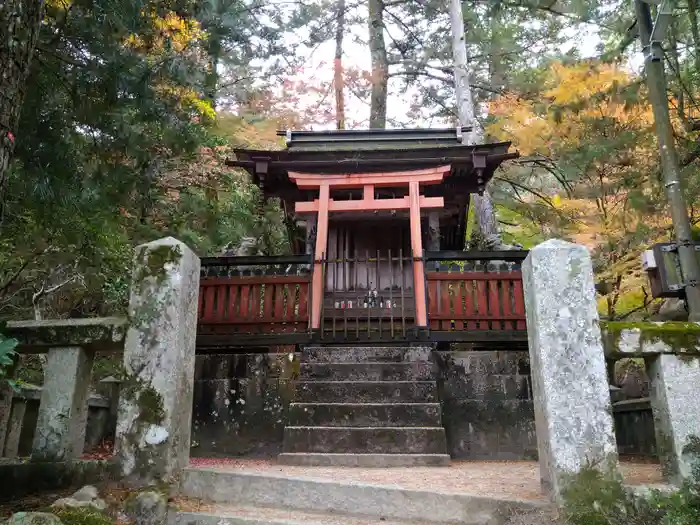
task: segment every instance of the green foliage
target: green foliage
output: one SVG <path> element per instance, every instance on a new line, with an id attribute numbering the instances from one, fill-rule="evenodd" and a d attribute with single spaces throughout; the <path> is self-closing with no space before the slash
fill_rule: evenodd
<path id="1" fill-rule="evenodd" d="M 700 465 L 696 460 L 691 477 L 676 491 L 671 492 L 656 490 L 650 490 L 644 493 L 634 493 L 623 485 L 622 480 L 617 476 L 602 472 L 592 468 L 585 468 L 570 482 L 563 494 L 564 502 L 563 514 L 568 524 L 575 525 L 694 525 L 700 522 Z M 693 453 L 697 458 L 697 449 Z"/>
<path id="2" fill-rule="evenodd" d="M 8 338 L 0 333 L 0 386 L 3 386 L 3 383 L 9 384 L 15 391 L 18 387 L 18 384 L 16 380 L 10 377 L 10 371 L 14 368 L 17 357 L 16 347 L 18 346 L 18 341 L 12 338 Z"/>

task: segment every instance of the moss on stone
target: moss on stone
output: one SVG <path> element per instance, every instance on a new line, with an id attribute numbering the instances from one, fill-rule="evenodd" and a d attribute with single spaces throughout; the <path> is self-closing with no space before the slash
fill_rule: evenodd
<path id="1" fill-rule="evenodd" d="M 139 412 L 141 421 L 148 424 L 160 425 L 163 421 L 165 417 L 165 411 L 163 405 L 163 401 L 161 395 L 150 385 L 142 387 L 138 400 Z"/>
<path id="2" fill-rule="evenodd" d="M 152 248 L 148 245 L 141 246 L 137 254 L 137 263 L 138 267 L 134 278 L 136 284 L 140 284 L 148 278 L 152 278 L 160 285 L 167 276 L 167 265 L 176 263 L 182 258 L 182 252 L 180 246 L 163 244 Z"/>
<path id="3" fill-rule="evenodd" d="M 651 344 L 662 342 L 674 350 L 694 353 L 700 342 L 700 324 L 689 322 L 668 322 L 662 323 L 640 322 L 601 322 L 603 341 L 608 350 L 614 353 L 618 352 L 620 340 L 624 331 L 639 331 L 641 346 L 646 343 Z"/>
<path id="4" fill-rule="evenodd" d="M 115 525 L 115 520 L 106 514 L 93 508 L 85 507 L 81 507 L 79 508 L 69 508 L 54 510 L 52 511 L 61 521 L 65 525 Z"/>

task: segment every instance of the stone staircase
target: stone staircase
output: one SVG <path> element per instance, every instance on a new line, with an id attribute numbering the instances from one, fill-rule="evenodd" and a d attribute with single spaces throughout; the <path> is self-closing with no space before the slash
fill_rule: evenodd
<path id="1" fill-rule="evenodd" d="M 382 467 L 415 466 L 441 466 L 449 464 L 445 431 L 441 422 L 441 411 L 430 359 L 431 347 L 358 347 L 319 347 L 307 347 L 303 352 L 299 380 L 296 387 L 296 401 L 290 406 L 290 419 L 284 433 L 283 453 L 279 457 L 280 462 L 288 465 Z"/>

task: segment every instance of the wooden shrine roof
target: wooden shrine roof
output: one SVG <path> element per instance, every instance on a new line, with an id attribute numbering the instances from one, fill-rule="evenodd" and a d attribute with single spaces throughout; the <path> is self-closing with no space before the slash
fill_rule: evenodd
<path id="1" fill-rule="evenodd" d="M 285 137 L 287 148 L 282 150 L 234 149 L 235 158 L 227 161 L 228 165 L 247 169 L 255 183 L 262 186 L 265 196 L 280 198 L 286 213 L 290 214 L 295 202 L 309 201 L 316 197 L 313 191 L 300 189 L 289 178 L 289 171 L 324 174 L 394 172 L 437 167 L 449 164 L 452 168 L 441 184 L 426 186 L 423 191 L 426 197 L 444 196 L 445 207 L 441 212 L 441 232 L 445 249 L 462 249 L 469 195 L 483 190 L 502 161 L 519 157 L 518 152 L 510 152 L 510 141 L 476 145 L 462 145 L 462 136 L 469 128 L 437 129 L 390 129 L 311 131 L 280 131 L 277 135 Z M 476 167 L 481 167 L 482 171 L 479 178 Z"/>
<path id="2" fill-rule="evenodd" d="M 373 130 L 329 131 L 311 132 L 305 131 L 277 132 L 287 137 L 287 148 L 283 150 L 234 149 L 236 158 L 228 161 L 229 165 L 245 168 L 253 177 L 256 183 L 262 182 L 267 194 L 280 196 L 291 193 L 296 193 L 294 185 L 288 178 L 288 171 L 336 174 L 399 171 L 433 167 L 450 164 L 452 168 L 449 178 L 455 177 L 463 191 L 476 192 L 480 190 L 474 166 L 475 162 L 483 162 L 482 189 L 502 162 L 518 156 L 518 152 L 509 152 L 510 142 L 503 142 L 470 146 L 461 144 L 461 133 L 468 132 L 468 128 L 449 129 Z"/>

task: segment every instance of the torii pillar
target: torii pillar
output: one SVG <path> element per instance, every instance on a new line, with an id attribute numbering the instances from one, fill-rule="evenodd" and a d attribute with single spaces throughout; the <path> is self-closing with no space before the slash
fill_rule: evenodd
<path id="1" fill-rule="evenodd" d="M 410 219 L 411 248 L 414 261 L 414 288 L 416 321 L 417 327 L 427 327 L 427 309 L 421 225 L 421 209 L 444 208 L 444 197 L 427 197 L 420 195 L 420 185 L 439 184 L 451 169 L 450 164 L 435 168 L 398 172 L 354 174 L 319 174 L 290 172 L 289 177 L 301 189 L 319 189 L 319 198 L 311 202 L 297 202 L 294 209 L 298 213 L 317 213 L 317 233 L 314 254 L 314 264 L 312 282 L 311 329 L 318 330 L 321 324 L 321 310 L 324 294 L 322 265 L 327 253 L 329 214 L 333 212 L 370 212 L 386 210 L 408 210 Z M 375 199 L 374 191 L 376 187 L 407 187 L 409 193 L 408 197 L 389 199 Z M 363 200 L 337 201 L 330 198 L 331 189 L 348 189 L 363 188 Z"/>

